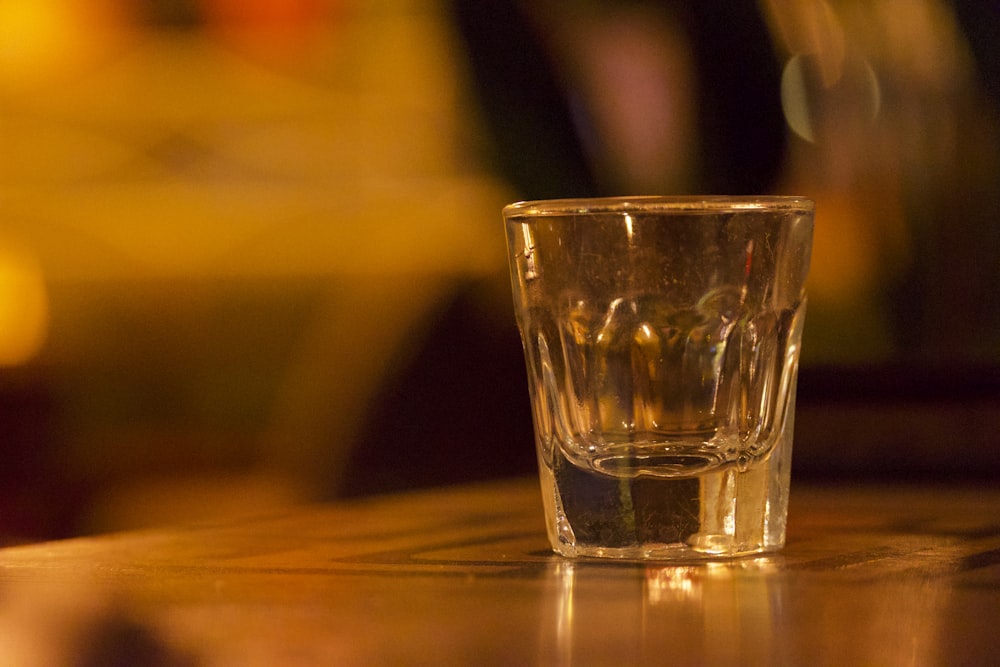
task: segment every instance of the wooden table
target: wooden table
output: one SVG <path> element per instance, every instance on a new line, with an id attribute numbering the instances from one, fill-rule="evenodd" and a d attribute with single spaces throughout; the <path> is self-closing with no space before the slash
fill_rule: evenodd
<path id="1" fill-rule="evenodd" d="M 201 524 L 0 549 L 0 664 L 77 664 L 42 660 L 91 653 L 100 665 L 126 654 L 129 664 L 198 665 L 715 665 L 975 665 L 1000 659 L 1000 491 L 985 488 L 827 487 L 793 486 L 788 548 L 777 556 L 679 566 L 565 560 L 550 553 L 543 532 L 539 494 L 533 480 L 518 480 L 277 511 L 272 515 L 219 524 Z"/>

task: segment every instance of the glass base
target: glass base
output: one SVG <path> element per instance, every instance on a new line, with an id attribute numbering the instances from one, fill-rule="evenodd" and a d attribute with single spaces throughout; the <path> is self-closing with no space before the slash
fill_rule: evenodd
<path id="1" fill-rule="evenodd" d="M 554 551 L 564 556 L 632 560 L 690 561 L 744 556 L 778 551 L 784 546 L 788 493 L 789 444 L 783 437 L 771 455 L 743 470 L 733 465 L 723 466 L 696 476 L 676 477 L 639 476 L 632 478 L 614 477 L 576 466 L 563 457 L 558 446 L 554 448 L 551 468 L 542 462 L 541 479 L 550 542 Z"/>

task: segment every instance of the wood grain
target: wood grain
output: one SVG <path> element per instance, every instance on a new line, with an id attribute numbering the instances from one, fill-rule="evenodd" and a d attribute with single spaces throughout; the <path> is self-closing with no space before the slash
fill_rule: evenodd
<path id="1" fill-rule="evenodd" d="M 162 664 L 203 665 L 325 664 L 548 665 L 673 664 L 951 665 L 988 663 L 1000 647 L 994 624 L 1000 617 L 1000 490 L 969 487 L 859 486 L 794 486 L 787 548 L 775 556 L 681 565 L 571 561 L 552 555 L 546 543 L 536 482 L 517 480 L 283 510 L 239 522 L 190 525 L 0 549 L 0 662 L 30 665 L 32 653 L 72 656 L 118 650 L 137 660 L 160 656 Z"/>

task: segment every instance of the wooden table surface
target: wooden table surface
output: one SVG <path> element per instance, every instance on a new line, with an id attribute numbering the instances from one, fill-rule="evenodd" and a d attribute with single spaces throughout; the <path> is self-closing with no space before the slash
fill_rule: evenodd
<path id="1" fill-rule="evenodd" d="M 274 515 L 217 524 L 198 524 L 0 549 L 0 664 L 339 665 L 978 665 L 1000 660 L 1000 491 L 987 488 L 793 485 L 788 546 L 777 556 L 683 565 L 566 561 L 547 550 L 537 484 L 528 479 L 275 511 Z"/>

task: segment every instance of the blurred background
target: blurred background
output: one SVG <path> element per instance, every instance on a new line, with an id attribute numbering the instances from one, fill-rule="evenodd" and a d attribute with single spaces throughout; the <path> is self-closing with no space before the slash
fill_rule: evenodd
<path id="1" fill-rule="evenodd" d="M 764 0 L 759 3 L 550 0 L 0 0 L 0 544 L 258 512 L 286 504 L 534 472 L 534 450 L 524 368 L 511 306 L 500 207 L 518 199 L 623 194 L 800 194 L 817 200 L 817 226 L 799 394 L 795 475 L 819 480 L 996 479 L 1000 448 L 1000 10 L 992 3 L 964 0 Z"/>

